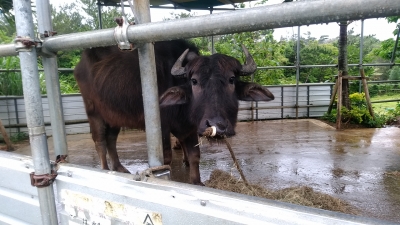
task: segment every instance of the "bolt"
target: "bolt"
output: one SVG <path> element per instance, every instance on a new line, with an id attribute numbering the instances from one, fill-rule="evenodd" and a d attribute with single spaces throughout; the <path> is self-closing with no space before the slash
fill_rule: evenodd
<path id="1" fill-rule="evenodd" d="M 200 202 L 201 206 L 206 206 L 206 201 L 205 200 L 201 200 Z"/>
<path id="2" fill-rule="evenodd" d="M 123 18 L 115 18 L 115 22 L 120 26 L 124 25 L 123 24 Z"/>

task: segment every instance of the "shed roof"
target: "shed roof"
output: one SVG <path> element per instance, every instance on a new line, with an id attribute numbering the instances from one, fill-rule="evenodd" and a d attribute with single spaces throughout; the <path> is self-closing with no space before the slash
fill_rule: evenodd
<path id="1" fill-rule="evenodd" d="M 251 1 L 249 0 L 150 0 L 150 5 L 153 7 L 157 7 L 161 8 L 171 4 L 176 8 L 187 9 L 200 9 L 209 10 L 217 6 L 230 5 L 234 6 L 234 4 L 246 2 Z M 119 1 L 121 0 L 99 0 L 102 6 L 103 5 L 109 6 L 112 5 L 116 5 L 121 2 Z"/>

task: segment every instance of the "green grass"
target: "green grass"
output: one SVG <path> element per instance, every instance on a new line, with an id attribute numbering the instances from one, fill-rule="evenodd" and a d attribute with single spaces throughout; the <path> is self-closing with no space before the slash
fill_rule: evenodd
<path id="1" fill-rule="evenodd" d="M 400 101 L 396 101 L 394 102 L 390 102 L 376 103 L 372 103 L 372 104 L 373 108 L 375 113 L 385 113 L 389 110 L 391 109 L 395 109 L 397 105 Z M 389 100 L 396 99 L 400 99 L 400 94 L 395 94 L 397 95 L 386 95 L 376 96 L 372 98 L 371 99 L 372 102 L 374 101 Z"/>

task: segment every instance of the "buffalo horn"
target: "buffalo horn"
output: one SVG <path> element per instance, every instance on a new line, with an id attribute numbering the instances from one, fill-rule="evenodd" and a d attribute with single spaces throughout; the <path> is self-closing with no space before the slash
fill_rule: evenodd
<path id="1" fill-rule="evenodd" d="M 245 63 L 242 67 L 241 71 L 242 75 L 247 76 L 252 74 L 256 71 L 257 67 L 257 66 L 253 58 L 247 49 L 243 44 L 242 47 L 244 53 L 246 57 Z"/>
<path id="2" fill-rule="evenodd" d="M 177 60 L 173 66 L 171 70 L 171 74 L 175 76 L 184 75 L 186 72 L 184 67 L 182 67 L 183 60 L 185 59 L 187 54 L 189 51 L 189 49 L 186 49 L 182 54 Z"/>

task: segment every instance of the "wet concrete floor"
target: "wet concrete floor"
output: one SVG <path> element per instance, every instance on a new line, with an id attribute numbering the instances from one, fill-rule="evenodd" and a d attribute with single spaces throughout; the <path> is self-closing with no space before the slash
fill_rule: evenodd
<path id="1" fill-rule="evenodd" d="M 346 201 L 360 210 L 361 215 L 400 223 L 400 128 L 364 129 L 351 129 L 339 131 L 317 120 L 307 119 L 305 120 L 284 120 L 253 122 L 239 122 L 236 129 L 237 135 L 229 140 L 247 179 L 251 183 L 259 184 L 270 189 L 280 189 L 289 187 L 306 185 L 324 193 L 328 194 Z M 145 136 L 144 132 L 136 131 L 123 131 L 119 137 L 117 147 L 122 164 L 132 173 L 140 172 L 148 168 Z M 201 162 L 200 167 L 201 177 L 203 182 L 208 179 L 211 172 L 216 169 L 232 172 L 239 179 L 230 154 L 225 145 L 210 144 L 205 141 L 201 147 Z M 69 162 L 80 165 L 99 168 L 99 162 L 90 133 L 89 134 L 68 135 Z M 189 182 L 189 168 L 183 167 L 181 150 L 173 150 L 172 179 L 179 182 Z M 30 155 L 30 148 L 29 144 L 18 146 L 17 153 Z M 52 137 L 48 141 L 52 159 L 54 159 Z"/>

